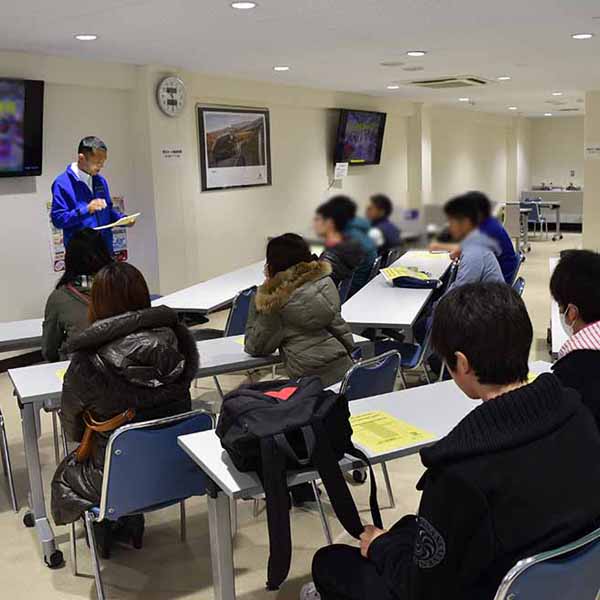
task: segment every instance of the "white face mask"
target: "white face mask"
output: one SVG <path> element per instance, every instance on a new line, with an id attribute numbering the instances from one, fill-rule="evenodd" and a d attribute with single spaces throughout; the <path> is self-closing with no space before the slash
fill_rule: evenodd
<path id="1" fill-rule="evenodd" d="M 568 306 L 564 313 L 559 313 L 560 319 L 561 324 L 564 331 L 569 338 L 573 336 L 574 334 L 573 328 L 572 325 L 568 324 L 566 320 L 566 316 L 569 310 Z"/>

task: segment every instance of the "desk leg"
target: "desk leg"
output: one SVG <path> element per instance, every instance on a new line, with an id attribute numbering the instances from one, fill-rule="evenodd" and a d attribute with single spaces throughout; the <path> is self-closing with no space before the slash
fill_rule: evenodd
<path id="1" fill-rule="evenodd" d="M 208 511 L 214 595 L 215 600 L 235 600 L 235 583 L 232 540 L 230 501 L 229 497 L 220 491 L 208 494 Z"/>
<path id="2" fill-rule="evenodd" d="M 561 225 L 560 206 L 556 206 L 556 231 L 553 237 L 553 241 L 555 241 L 563 239 L 563 236 L 561 232 Z"/>
<path id="3" fill-rule="evenodd" d="M 38 538 L 42 546 L 45 564 L 53 569 L 63 564 L 62 552 L 57 549 L 53 531 L 47 516 L 41 469 L 36 422 L 36 412 L 39 416 L 39 407 L 30 403 L 23 405 L 21 415 L 24 445 L 30 490 L 30 498 L 33 520 Z M 26 514 L 25 523 L 28 519 Z"/>

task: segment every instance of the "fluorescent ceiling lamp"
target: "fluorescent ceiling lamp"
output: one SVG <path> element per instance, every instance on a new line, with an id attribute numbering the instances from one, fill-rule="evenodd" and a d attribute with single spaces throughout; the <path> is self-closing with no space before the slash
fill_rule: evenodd
<path id="1" fill-rule="evenodd" d="M 551 113 L 545 113 L 544 116 L 547 117 L 551 117 L 554 115 Z"/>
<path id="2" fill-rule="evenodd" d="M 280 66 L 275 66 L 274 65 L 273 70 L 277 72 L 282 72 L 289 71 L 291 67 L 283 65 L 278 65 Z"/>
<path id="3" fill-rule="evenodd" d="M 459 102 L 465 102 L 465 103 L 470 101 L 470 98 L 466 97 L 461 97 L 463 98 L 459 98 Z"/>
<path id="4" fill-rule="evenodd" d="M 239 2 L 233 2 L 231 5 L 232 8 L 239 10 L 248 10 L 253 9 L 257 7 L 257 3 L 255 2 L 245 1 L 241 1 Z"/>
<path id="5" fill-rule="evenodd" d="M 512 78 L 509 76 L 500 76 L 496 78 L 498 79 L 496 80 L 501 81 L 510 81 Z"/>
<path id="6" fill-rule="evenodd" d="M 553 92 L 552 95 L 558 97 L 563 95 L 563 92 L 560 92 L 556 91 L 558 92 Z"/>
<path id="7" fill-rule="evenodd" d="M 590 39 L 594 37 L 594 34 L 590 33 L 575 33 L 577 34 L 572 34 L 572 38 L 576 40 L 586 40 Z"/>
<path id="8" fill-rule="evenodd" d="M 77 34 L 74 36 L 76 40 L 81 41 L 94 41 L 98 39 L 98 35 L 94 34 Z"/>
<path id="9" fill-rule="evenodd" d="M 508 106 L 508 110 L 514 111 L 518 110 L 518 107 L 514 106 L 510 106 L 509 108 Z"/>
<path id="10" fill-rule="evenodd" d="M 388 91 L 389 90 L 396 90 L 400 88 L 400 86 L 396 84 L 391 84 L 387 86 Z"/>
<path id="11" fill-rule="evenodd" d="M 407 52 L 407 55 L 413 57 L 421 57 L 426 55 L 427 53 L 426 51 L 418 50 L 412 50 Z"/>

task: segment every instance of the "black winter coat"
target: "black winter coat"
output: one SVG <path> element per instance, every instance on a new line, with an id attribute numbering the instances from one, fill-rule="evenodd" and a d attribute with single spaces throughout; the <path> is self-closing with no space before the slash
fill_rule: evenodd
<path id="1" fill-rule="evenodd" d="M 420 453 L 427 470 L 418 485 L 423 492 L 418 516 L 405 517 L 387 534 L 375 539 L 369 551 L 369 558 L 383 577 L 393 597 L 404 600 L 492 600 L 503 577 L 518 560 L 568 543 L 596 528 L 599 524 L 600 470 L 600 436 L 591 415 L 574 391 L 564 389 L 552 374 L 543 374 L 529 385 L 484 403 L 463 419 L 449 435 Z"/>
<path id="2" fill-rule="evenodd" d="M 105 421 L 131 408 L 135 409 L 137 422 L 170 416 L 189 411 L 191 407 L 190 384 L 198 369 L 198 355 L 194 340 L 185 326 L 179 324 L 176 313 L 167 307 L 158 307 L 124 314 L 97 322 L 69 342 L 69 352 L 73 354 L 63 385 L 61 416 L 62 424 L 68 439 L 79 443 L 84 431 L 83 415 L 88 409 L 96 420 Z M 57 469 L 52 482 L 52 512 L 55 522 L 60 525 L 76 521 L 83 512 L 98 504 L 101 492 L 105 450 L 111 432 L 94 434 L 94 450 L 89 460 L 80 464 L 75 461 L 73 454 L 64 459 Z"/>
<path id="3" fill-rule="evenodd" d="M 556 362 L 553 367 L 553 372 L 565 387 L 573 388 L 579 392 L 583 402 L 593 414 L 597 424 L 600 429 L 600 351 L 594 350 L 574 350 Z"/>
<path id="4" fill-rule="evenodd" d="M 359 241 L 351 238 L 346 238 L 336 246 L 327 247 L 319 258 L 331 264 L 332 268 L 332 272 L 331 277 L 336 285 L 352 276 L 365 257 L 365 253 Z"/>

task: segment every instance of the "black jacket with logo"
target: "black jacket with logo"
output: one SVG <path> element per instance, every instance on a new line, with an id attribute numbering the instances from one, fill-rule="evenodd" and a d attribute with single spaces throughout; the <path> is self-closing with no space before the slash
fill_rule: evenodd
<path id="1" fill-rule="evenodd" d="M 456 428 L 436 444 L 420 452 L 427 470 L 418 485 L 423 492 L 418 516 L 404 517 L 389 533 L 375 539 L 368 555 L 394 596 L 403 600 L 492 600 L 503 577 L 518 560 L 563 545 L 593 530 L 600 522 L 600 460 L 600 436 L 591 415 L 574 391 L 564 389 L 552 374 L 544 374 L 528 385 L 482 404 L 460 422 Z"/>

